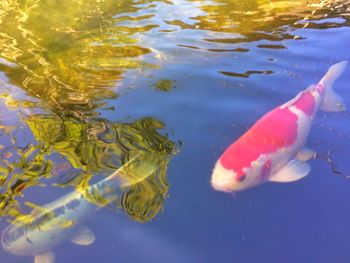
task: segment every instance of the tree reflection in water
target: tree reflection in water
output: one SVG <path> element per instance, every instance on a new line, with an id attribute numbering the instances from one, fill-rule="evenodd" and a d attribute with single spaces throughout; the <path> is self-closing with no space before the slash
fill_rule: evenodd
<path id="1" fill-rule="evenodd" d="M 154 174 L 135 184 L 124 192 L 116 207 L 125 211 L 132 219 L 144 222 L 150 220 L 161 210 L 168 191 L 167 174 L 167 165 L 176 145 L 158 130 L 166 128 L 161 121 L 150 117 L 137 120 L 129 123 L 113 122 L 99 117 L 98 109 L 106 105 L 105 99 L 117 99 L 116 87 L 126 71 L 157 67 L 153 63 L 147 62 L 146 55 L 155 56 L 154 52 L 149 48 L 138 45 L 138 40 L 135 34 L 148 31 L 157 26 L 147 21 L 153 15 L 137 13 L 147 11 L 147 5 L 153 1 L 89 1 L 36 1 L 0 1 L 0 70 L 3 74 L 1 86 L 1 123 L 0 210 L 0 215 L 15 219 L 27 209 L 23 204 L 27 201 L 23 190 L 36 186 L 64 187 L 71 186 L 78 188 L 88 187 L 90 179 L 95 175 L 100 174 L 108 175 L 140 151 L 149 155 L 152 160 L 159 160 L 154 156 L 161 156 L 158 167 Z"/>

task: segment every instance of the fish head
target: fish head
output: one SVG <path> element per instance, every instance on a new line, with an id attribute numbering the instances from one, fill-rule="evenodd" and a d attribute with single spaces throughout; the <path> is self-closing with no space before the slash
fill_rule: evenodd
<path id="1" fill-rule="evenodd" d="M 216 164 L 213 171 L 211 179 L 211 183 L 213 188 L 218 191 L 228 192 L 232 192 L 244 190 L 249 187 L 247 184 L 247 174 L 243 172 L 239 173 L 231 169 L 226 168 L 221 164 L 220 159 Z"/>
<path id="2" fill-rule="evenodd" d="M 40 235 L 38 239 L 37 237 L 39 232 L 35 233 L 30 233 L 29 229 L 24 225 L 18 224 L 9 225 L 2 233 L 1 238 L 1 244 L 3 248 L 6 252 L 11 254 L 20 256 L 35 255 L 39 252 L 40 253 L 46 251 L 46 247 L 49 242 L 47 238 L 44 240 L 40 240 Z"/>
<path id="3" fill-rule="evenodd" d="M 1 237 L 1 245 L 4 251 L 9 252 L 7 253 L 13 254 L 14 247 L 14 242 L 12 240 L 11 232 L 12 232 L 10 227 L 8 227 L 2 232 Z"/>
<path id="4" fill-rule="evenodd" d="M 15 255 L 30 255 L 32 254 L 28 252 L 33 248 L 31 248 L 33 245 L 29 243 L 26 239 L 26 235 L 24 233 L 24 228 L 20 227 L 15 227 L 11 225 L 10 225 L 2 232 L 1 239 L 1 244 L 4 250 L 8 253 Z"/>
<path id="5" fill-rule="evenodd" d="M 4 250 L 4 251 L 9 252 L 11 249 L 11 247 L 8 241 L 7 232 L 3 231 L 5 232 L 2 232 L 1 237 L 1 244 Z"/>
<path id="6" fill-rule="evenodd" d="M 226 167 L 222 164 L 221 160 L 219 159 L 216 164 L 213 171 L 211 181 L 212 186 L 216 191 L 233 192 L 242 191 L 256 186 L 264 181 L 268 176 L 270 167 L 270 161 L 266 161 L 264 156 L 251 163 L 251 167 L 243 167 L 235 170 L 234 168 Z"/>

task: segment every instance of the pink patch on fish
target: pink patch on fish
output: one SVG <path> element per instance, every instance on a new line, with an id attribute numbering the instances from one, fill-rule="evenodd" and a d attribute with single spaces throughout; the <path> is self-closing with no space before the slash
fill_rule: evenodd
<path id="1" fill-rule="evenodd" d="M 311 116 L 312 116 L 313 113 L 315 108 L 315 99 L 311 92 L 307 91 L 305 92 L 303 92 L 301 96 L 293 103 L 293 107 L 294 106 L 303 111 L 306 115 Z"/>
<path id="2" fill-rule="evenodd" d="M 240 178 L 244 173 L 243 168 L 249 168 L 252 162 L 258 159 L 263 154 L 273 153 L 282 148 L 292 145 L 297 139 L 298 126 L 297 125 L 298 117 L 286 107 L 282 109 L 278 107 L 268 113 L 255 123 L 246 133 L 230 146 L 223 154 L 219 160 L 224 168 L 233 170 L 236 174 L 237 178 Z"/>

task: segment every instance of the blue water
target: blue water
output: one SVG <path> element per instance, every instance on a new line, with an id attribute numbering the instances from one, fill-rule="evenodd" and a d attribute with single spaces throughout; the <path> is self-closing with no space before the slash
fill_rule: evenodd
<path id="1" fill-rule="evenodd" d="M 145 21 L 140 23 L 156 23 L 161 26 L 140 34 L 140 46 L 156 49 L 160 57 L 145 54 L 145 61 L 155 61 L 157 68 L 127 69 L 113 88 L 119 94 L 118 98 L 103 98 L 104 108 L 115 107 L 115 110 L 95 109 L 100 114 L 99 118 L 111 123 L 131 123 L 143 117 L 151 117 L 164 123 L 169 138 L 178 144 L 179 152 L 170 159 L 167 174 L 169 188 L 163 209 L 151 220 L 145 223 L 135 222 L 122 213 L 107 208 L 96 212 L 86 223 L 96 235 L 96 241 L 90 246 L 82 247 L 67 242 L 54 249 L 57 263 L 84 262 L 88 263 L 103 262 L 189 262 L 291 262 L 346 263 L 350 261 L 348 242 L 350 235 L 350 181 L 346 177 L 350 172 L 348 159 L 350 154 L 350 116 L 347 111 L 338 113 L 318 113 L 312 128 L 307 146 L 315 150 L 321 158 L 310 161 L 312 169 L 310 174 L 302 180 L 290 183 L 268 183 L 233 195 L 215 191 L 210 184 L 211 173 L 217 159 L 227 147 L 268 111 L 292 98 L 300 91 L 321 79 L 331 65 L 343 60 L 350 60 L 349 45 L 350 34 L 349 13 L 343 1 L 338 1 L 344 6 L 321 9 L 312 26 L 303 28 L 290 22 L 267 26 L 264 32 L 270 36 L 281 30 L 299 38 L 290 40 L 283 37 L 273 41 L 263 37 L 225 43 L 205 41 L 206 38 L 236 39 L 237 33 L 198 27 L 188 28 L 172 25 L 168 21 L 177 19 L 190 25 L 199 21 L 196 17 L 207 16 L 204 11 L 198 12 L 198 5 L 205 6 L 206 2 L 174 1 L 173 6 L 154 1 L 154 8 L 139 11 L 138 15 L 153 14 L 150 22 Z M 50 185 L 44 188 L 34 186 L 26 189 L 23 196 L 15 197 L 21 202 L 27 200 L 45 204 L 72 190 L 72 188 L 58 188 Z M 333 87 L 350 108 L 350 66 L 349 66 Z M 32 257 L 18 257 L 0 251 L 0 263 L 21 263 L 34 262 Z M 175 83 L 170 91 L 164 92 L 155 89 L 154 84 L 161 79 L 169 79 Z M 261 71 L 269 74 L 252 74 L 245 77 L 228 75 L 220 72 L 243 73 L 248 71 Z M 231 49 L 245 49 L 249 52 L 215 52 L 207 49 Z M 327 158 L 329 151 L 335 167 L 341 174 L 334 172 Z M 8 224 L 5 214 L 0 223 L 1 231 Z M 279 45 L 284 48 L 262 48 L 258 45 Z M 253 28 L 243 34 L 262 32 Z M 175 32 L 163 33 L 159 30 L 170 28 Z M 8 81 L 5 71 L 2 81 Z M 26 127 L 29 139 L 34 140 Z M 183 4 L 183 13 L 179 13 Z M 306 22 L 297 17 L 297 21 Z"/>

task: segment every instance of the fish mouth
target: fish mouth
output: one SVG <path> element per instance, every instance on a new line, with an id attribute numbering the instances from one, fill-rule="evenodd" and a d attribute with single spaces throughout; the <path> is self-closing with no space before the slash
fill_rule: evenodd
<path id="1" fill-rule="evenodd" d="M 234 192 L 231 188 L 224 184 L 219 184 L 212 181 L 211 184 L 214 190 L 219 191 L 225 192 L 228 193 L 232 193 Z"/>
<path id="2" fill-rule="evenodd" d="M 214 189 L 214 190 L 221 191 L 229 193 L 233 192 L 234 176 L 234 172 L 231 170 L 225 168 L 218 162 L 215 167 L 212 175 L 211 184 Z"/>
<path id="3" fill-rule="evenodd" d="M 211 180 L 211 184 L 214 190 L 219 191 L 226 192 L 228 193 L 233 192 L 232 188 L 230 187 L 232 183 L 232 179 L 225 176 L 223 176 L 214 172 L 214 173 Z"/>

